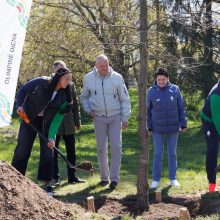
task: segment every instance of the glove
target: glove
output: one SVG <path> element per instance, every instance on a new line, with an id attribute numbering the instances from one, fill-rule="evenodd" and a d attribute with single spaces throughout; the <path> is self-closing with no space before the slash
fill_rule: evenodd
<path id="1" fill-rule="evenodd" d="M 73 103 L 68 103 L 66 107 L 58 112 L 62 113 L 60 114 L 65 114 L 70 112 L 73 108 Z"/>

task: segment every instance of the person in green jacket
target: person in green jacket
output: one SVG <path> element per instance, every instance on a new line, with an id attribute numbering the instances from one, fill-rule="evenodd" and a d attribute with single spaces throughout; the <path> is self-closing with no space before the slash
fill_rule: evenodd
<path id="1" fill-rule="evenodd" d="M 206 166 L 207 178 L 209 183 L 208 190 L 209 192 L 213 192 L 218 191 L 217 187 L 216 186 L 216 168 L 217 164 L 218 154 L 220 139 L 220 110 L 219 112 L 220 104 L 220 79 L 217 84 L 214 85 L 214 86 L 209 93 L 208 97 L 207 97 L 201 113 L 203 129 L 204 136 L 206 141 L 207 148 L 206 153 Z"/>
<path id="2" fill-rule="evenodd" d="M 65 143 L 66 150 L 67 154 L 67 158 L 70 163 L 71 163 L 74 167 L 76 162 L 75 141 L 75 135 L 76 129 L 79 130 L 81 125 L 81 119 L 79 101 L 77 95 L 76 87 L 73 81 L 70 85 L 72 94 L 73 102 L 73 107 L 71 112 L 65 114 L 63 121 L 56 136 L 56 139 L 55 144 L 56 148 L 59 148 L 59 145 L 61 137 L 62 137 Z M 56 186 L 60 185 L 60 177 L 58 161 L 58 154 L 55 150 L 54 155 L 54 168 L 53 172 L 54 186 Z M 68 183 L 80 183 L 85 182 L 76 177 L 75 173 L 75 169 L 69 168 L 67 165 Z M 54 71 L 55 72 L 60 68 L 66 68 L 66 63 L 61 60 L 57 61 L 55 61 L 53 65 Z"/>

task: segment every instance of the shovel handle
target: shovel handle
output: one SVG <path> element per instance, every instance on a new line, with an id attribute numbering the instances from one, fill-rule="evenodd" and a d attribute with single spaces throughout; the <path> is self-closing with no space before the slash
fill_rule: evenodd
<path id="1" fill-rule="evenodd" d="M 41 138 L 46 142 L 48 142 L 48 140 L 43 133 L 40 132 L 35 126 L 30 123 L 30 121 L 27 116 L 25 112 L 23 111 L 18 111 L 18 113 L 21 119 L 31 127 L 32 127 L 32 129 L 36 131 Z M 63 154 L 58 148 L 54 147 L 53 147 L 58 153 L 67 164 L 69 167 L 74 169 L 76 167 L 72 165 Z"/>
<path id="2" fill-rule="evenodd" d="M 23 120 L 28 124 L 30 124 L 30 121 L 27 116 L 25 112 L 23 111 L 18 111 L 18 113 L 21 119 Z"/>

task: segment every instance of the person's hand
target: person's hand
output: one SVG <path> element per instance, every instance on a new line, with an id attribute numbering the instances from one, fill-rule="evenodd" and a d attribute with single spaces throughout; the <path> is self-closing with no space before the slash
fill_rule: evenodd
<path id="1" fill-rule="evenodd" d="M 19 106 L 17 109 L 17 113 L 19 114 L 19 112 L 24 112 L 23 106 Z"/>
<path id="2" fill-rule="evenodd" d="M 52 149 L 54 146 L 55 148 L 55 141 L 53 139 L 49 139 L 47 145 L 48 147 Z"/>
<path id="3" fill-rule="evenodd" d="M 93 110 L 89 112 L 89 116 L 93 118 L 93 120 L 96 116 L 95 110 L 94 112 Z"/>
<path id="4" fill-rule="evenodd" d="M 127 129 L 128 127 L 128 122 L 122 121 L 122 129 Z"/>
<path id="5" fill-rule="evenodd" d="M 146 133 L 147 138 L 148 137 L 152 136 L 152 131 L 147 130 Z"/>
<path id="6" fill-rule="evenodd" d="M 181 132 L 186 132 L 187 130 L 187 128 L 181 128 Z"/>

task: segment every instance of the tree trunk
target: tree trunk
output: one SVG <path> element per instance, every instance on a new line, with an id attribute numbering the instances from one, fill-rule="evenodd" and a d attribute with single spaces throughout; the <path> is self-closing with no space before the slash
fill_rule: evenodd
<path id="1" fill-rule="evenodd" d="M 160 39 L 159 33 L 160 31 L 160 4 L 159 0 L 155 0 L 156 8 L 156 16 L 157 20 L 156 27 L 156 45 L 158 45 L 159 47 Z M 155 54 L 156 54 L 156 58 L 154 66 L 154 72 L 156 72 L 156 70 L 159 66 L 159 53 L 158 49 L 156 49 Z"/>
<path id="2" fill-rule="evenodd" d="M 206 4 L 205 23 L 205 27 L 206 29 L 204 37 L 204 48 L 205 46 L 204 53 L 204 59 L 205 61 L 203 66 L 202 67 L 202 75 L 204 84 L 203 91 L 204 98 L 206 98 L 210 90 L 215 83 L 216 83 L 214 78 L 213 57 L 213 29 L 212 24 L 213 26 L 212 17 L 212 12 L 211 8 L 212 0 L 206 0 Z"/>
<path id="3" fill-rule="evenodd" d="M 140 211 L 149 210 L 149 203 L 148 176 L 148 145 L 146 137 L 146 86 L 147 64 L 147 5 L 146 0 L 140 0 L 140 66 L 139 83 L 138 88 L 139 86 L 139 121 L 138 119 L 139 125 L 139 131 L 140 149 L 139 166 L 137 184 L 137 209 Z"/>

